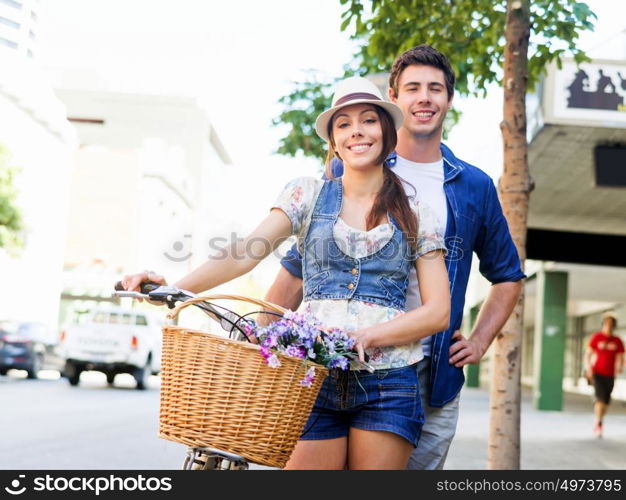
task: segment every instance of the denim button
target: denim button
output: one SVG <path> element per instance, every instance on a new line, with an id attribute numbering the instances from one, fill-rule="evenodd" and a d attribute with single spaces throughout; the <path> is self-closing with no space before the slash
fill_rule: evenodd
<path id="1" fill-rule="evenodd" d="M 358 269 L 354 268 L 351 271 L 352 275 L 356 275 L 358 271 L 356 270 Z"/>
<path id="2" fill-rule="evenodd" d="M 349 283 L 351 284 L 348 284 L 347 288 L 351 290 L 354 288 L 354 284 L 353 283 Z"/>

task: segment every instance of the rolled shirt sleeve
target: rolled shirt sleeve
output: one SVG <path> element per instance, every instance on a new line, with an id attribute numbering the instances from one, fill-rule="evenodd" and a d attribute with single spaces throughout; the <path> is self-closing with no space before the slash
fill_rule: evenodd
<path id="1" fill-rule="evenodd" d="M 484 217 L 475 242 L 475 251 L 480 261 L 479 269 L 482 275 L 493 284 L 518 281 L 526 277 L 522 271 L 518 253 L 511 237 L 508 225 L 501 208 L 493 182 L 489 182 L 485 199 Z"/>

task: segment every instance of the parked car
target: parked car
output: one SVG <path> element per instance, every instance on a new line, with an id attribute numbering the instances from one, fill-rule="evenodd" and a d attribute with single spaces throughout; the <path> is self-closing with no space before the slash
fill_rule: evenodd
<path id="1" fill-rule="evenodd" d="M 161 333 L 162 319 L 157 314 L 145 311 L 110 307 L 104 309 L 100 308 L 92 311 L 84 324 L 67 326 L 61 333 L 59 353 L 65 360 L 63 374 L 72 386 L 78 385 L 82 371 L 91 370 L 103 372 L 106 376 L 108 384 L 113 384 L 116 374 L 129 373 L 136 379 L 137 389 L 145 389 L 149 376 L 160 372 L 161 358 Z"/>
<path id="2" fill-rule="evenodd" d="M 58 337 L 55 331 L 43 323 L 26 321 L 22 322 L 12 321 L 1 321 L 0 326 L 0 375 L 5 375 L 9 369 L 19 369 L 26 370 L 28 378 L 33 379 L 37 378 L 39 372 L 46 363 L 58 341 Z"/>

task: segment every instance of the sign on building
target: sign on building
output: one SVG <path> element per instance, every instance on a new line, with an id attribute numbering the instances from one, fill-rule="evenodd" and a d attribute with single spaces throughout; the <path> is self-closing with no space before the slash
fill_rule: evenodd
<path id="1" fill-rule="evenodd" d="M 626 61 L 613 61 L 597 60 L 577 66 L 573 60 L 564 59 L 562 69 L 557 69 L 556 65 L 552 65 L 548 72 L 543 97 L 544 123 L 583 125 L 597 125 L 607 127 L 626 127 Z"/>

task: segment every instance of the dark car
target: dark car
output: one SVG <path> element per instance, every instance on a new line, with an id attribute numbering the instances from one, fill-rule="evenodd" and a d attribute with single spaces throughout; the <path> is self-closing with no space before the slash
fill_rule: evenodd
<path id="1" fill-rule="evenodd" d="M 46 355 L 53 347 L 57 340 L 55 332 L 43 323 L 35 322 L 11 322 L 5 321 L 0 323 L 0 375 L 5 375 L 9 369 L 19 369 L 26 370 L 28 378 L 35 379 L 46 361 Z"/>

